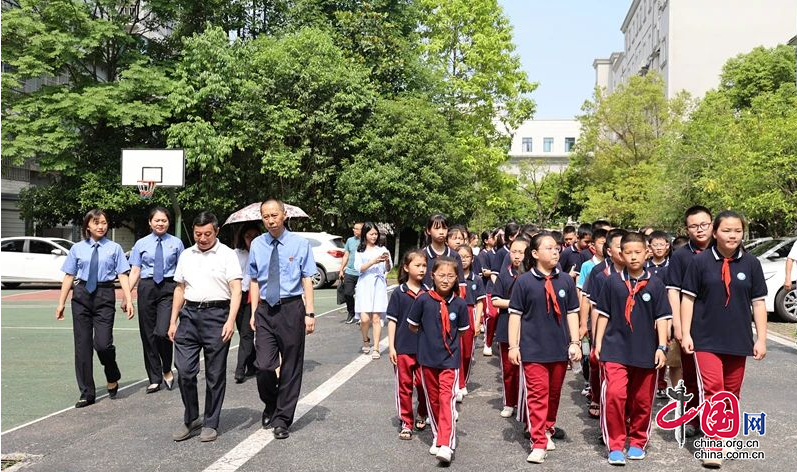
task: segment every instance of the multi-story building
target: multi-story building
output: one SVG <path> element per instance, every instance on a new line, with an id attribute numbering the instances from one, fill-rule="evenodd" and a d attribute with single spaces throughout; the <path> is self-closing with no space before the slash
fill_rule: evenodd
<path id="1" fill-rule="evenodd" d="M 596 75 L 596 84 L 610 93 L 631 76 L 656 71 L 664 78 L 668 98 L 684 89 L 697 98 L 718 86 L 721 69 L 727 60 L 739 54 L 746 53 L 758 46 L 771 47 L 784 43 L 797 32 L 797 0 L 633 0 L 620 29 L 624 35 L 624 47 L 622 52 L 614 52 L 607 58 L 594 59 L 593 65 Z"/>
<path id="2" fill-rule="evenodd" d="M 524 161 L 534 161 L 537 173 L 557 172 L 563 170 L 567 165 L 574 146 L 580 135 L 580 123 L 573 119 L 556 119 L 554 120 L 529 120 L 523 123 L 514 133 L 509 154 L 510 158 L 504 167 L 507 172 L 518 175 L 520 171 L 520 164 Z"/>

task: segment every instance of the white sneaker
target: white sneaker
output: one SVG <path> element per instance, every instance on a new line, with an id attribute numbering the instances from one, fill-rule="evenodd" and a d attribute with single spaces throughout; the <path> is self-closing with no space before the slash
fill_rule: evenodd
<path id="1" fill-rule="evenodd" d="M 468 392 L 467 387 L 466 387 L 461 390 L 460 391 L 463 396 L 463 397 L 468 395 Z"/>
<path id="2" fill-rule="evenodd" d="M 459 412 L 455 409 L 453 413 L 453 417 L 455 422 L 458 421 Z"/>
<path id="3" fill-rule="evenodd" d="M 547 451 L 552 451 L 556 449 L 556 447 L 551 435 L 550 431 L 545 433 L 547 439 L 547 443 L 546 448 Z"/>
<path id="4" fill-rule="evenodd" d="M 439 449 L 439 447 L 433 444 L 430 448 L 428 452 L 432 455 L 436 455 L 438 453 Z"/>
<path id="5" fill-rule="evenodd" d="M 425 422 L 427 425 L 431 425 L 431 417 L 429 416 L 428 415 L 425 421 Z"/>
<path id="6" fill-rule="evenodd" d="M 456 395 L 456 402 L 458 403 L 462 403 L 464 398 L 464 395 L 462 391 L 458 391 Z"/>
<path id="7" fill-rule="evenodd" d="M 504 418 L 509 418 L 513 416 L 515 411 L 514 412 L 514 408 L 509 406 L 505 406 L 500 413 L 500 416 Z"/>
<path id="8" fill-rule="evenodd" d="M 547 454 L 544 449 L 538 449 L 534 448 L 531 452 L 527 458 L 527 462 L 534 463 L 543 463 L 545 458 Z"/>
<path id="9" fill-rule="evenodd" d="M 445 464 L 450 464 L 453 452 L 448 446 L 440 446 L 436 454 L 436 457 L 439 462 Z"/>
<path id="10" fill-rule="evenodd" d="M 488 357 L 493 355 L 492 348 L 493 347 L 489 346 L 485 345 L 483 349 L 483 356 L 488 356 Z"/>

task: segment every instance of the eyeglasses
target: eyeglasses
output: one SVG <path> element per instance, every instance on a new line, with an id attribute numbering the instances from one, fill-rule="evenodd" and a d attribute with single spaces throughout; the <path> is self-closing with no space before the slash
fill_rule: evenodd
<path id="1" fill-rule="evenodd" d="M 700 229 L 700 230 L 704 230 L 708 229 L 711 225 L 711 223 L 704 222 L 699 224 L 694 224 L 687 226 L 687 229 L 694 231 Z"/>
<path id="2" fill-rule="evenodd" d="M 666 248 L 667 246 L 667 244 L 651 244 L 650 247 L 653 248 L 658 249 L 662 248 Z"/>
<path id="3" fill-rule="evenodd" d="M 457 280 L 457 275 L 442 275 L 434 274 L 434 278 L 442 281 Z"/>

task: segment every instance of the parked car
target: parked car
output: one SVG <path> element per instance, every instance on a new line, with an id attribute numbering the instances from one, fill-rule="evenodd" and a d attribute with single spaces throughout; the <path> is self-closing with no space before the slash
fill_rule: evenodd
<path id="1" fill-rule="evenodd" d="M 754 248 L 759 245 L 768 241 L 770 241 L 773 239 L 770 237 L 763 237 L 761 238 L 757 238 L 747 241 L 744 242 L 744 246 L 745 250 L 749 252 Z"/>
<path id="2" fill-rule="evenodd" d="M 345 245 L 342 237 L 323 232 L 296 232 L 296 234 L 306 239 L 310 242 L 316 264 L 317 270 L 313 277 L 313 287 L 317 289 L 333 283 L 337 280 L 337 278 L 345 252 L 344 249 Z"/>
<path id="3" fill-rule="evenodd" d="M 0 239 L 0 280 L 4 288 L 16 288 L 22 283 L 61 283 L 65 274 L 60 270 L 69 251 L 74 242 L 60 238 L 28 237 L 11 237 Z"/>
<path id="4" fill-rule="evenodd" d="M 797 237 L 775 238 L 762 242 L 748 252 L 757 256 L 761 262 L 767 286 L 768 293 L 765 299 L 766 307 L 768 312 L 775 312 L 778 317 L 787 322 L 797 322 L 797 285 L 794 281 L 797 277 L 797 266 L 792 271 L 792 289 L 787 292 L 783 287 L 785 279 L 785 259 L 796 241 Z"/>

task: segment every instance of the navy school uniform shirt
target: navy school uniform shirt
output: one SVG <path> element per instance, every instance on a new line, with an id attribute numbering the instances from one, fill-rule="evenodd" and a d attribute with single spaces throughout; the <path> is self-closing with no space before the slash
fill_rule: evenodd
<path id="1" fill-rule="evenodd" d="M 589 276 L 585 284 L 585 288 L 589 301 L 593 306 L 597 305 L 601 292 L 604 287 L 606 280 L 613 274 L 617 272 L 613 262 L 609 259 L 606 259 L 594 267 Z"/>
<path id="2" fill-rule="evenodd" d="M 666 274 L 669 263 L 669 256 L 663 262 L 657 265 L 652 258 L 648 260 L 645 265 L 645 269 L 650 272 L 652 276 L 657 276 L 663 281 L 665 281 Z"/>
<path id="3" fill-rule="evenodd" d="M 589 261 L 594 255 L 594 254 L 589 247 L 585 249 L 580 251 L 579 254 L 580 258 L 576 267 L 576 272 L 580 272 L 582 264 L 585 262 Z"/>
<path id="4" fill-rule="evenodd" d="M 509 249 L 506 244 L 499 249 L 495 251 L 491 258 L 491 264 L 490 268 L 492 272 L 499 273 L 507 266 L 504 264 L 505 258 L 508 258 L 509 254 Z M 508 264 L 510 260 L 506 259 L 506 263 Z"/>
<path id="5" fill-rule="evenodd" d="M 598 315 L 608 317 L 608 323 L 604 332 L 600 354 L 600 361 L 618 363 L 623 365 L 649 369 L 655 368 L 655 354 L 658 344 L 658 337 L 655 325 L 657 320 L 673 318 L 664 284 L 659 278 L 651 276 L 646 270 L 638 280 L 629 276 L 627 269 L 608 277 L 600 294 L 597 306 Z M 628 324 L 624 315 L 629 292 L 625 281 L 629 281 L 633 289 L 642 280 L 647 280 L 647 285 L 634 295 L 634 304 L 631 314 L 632 328 Z"/>
<path id="6" fill-rule="evenodd" d="M 486 298 L 486 293 L 485 286 L 480 275 L 479 277 L 475 272 L 471 272 L 464 278 L 466 285 L 466 292 L 465 301 L 468 306 L 475 306 L 478 301 Z"/>
<path id="7" fill-rule="evenodd" d="M 464 279 L 464 275 L 461 258 L 458 253 L 458 252 L 451 249 L 447 246 L 442 254 L 438 254 L 432 249 L 431 244 L 422 250 L 426 254 L 427 270 L 424 277 L 422 285 L 426 290 L 430 290 L 433 285 L 432 279 L 433 267 L 435 259 L 440 256 L 446 256 L 454 258 L 457 262 L 457 267 L 458 283 L 462 284 Z"/>
<path id="8" fill-rule="evenodd" d="M 479 261 L 481 268 L 489 270 L 492 270 L 493 265 L 493 261 L 495 253 L 494 248 L 489 250 L 482 250 L 477 257 Z M 492 293 L 492 288 L 493 284 L 491 278 L 492 277 L 482 277 L 482 281 L 484 285 L 485 289 L 487 293 Z M 479 274 L 481 272 L 476 272 Z"/>
<path id="9" fill-rule="evenodd" d="M 516 269 L 510 265 L 499 274 L 495 284 L 493 295 L 493 299 L 500 299 L 510 301 L 513 290 L 519 275 Z M 498 309 L 498 317 L 495 330 L 495 340 L 502 343 L 508 343 L 508 309 Z"/>
<path id="10" fill-rule="evenodd" d="M 693 258 L 685 274 L 681 288 L 682 293 L 691 295 L 695 297 L 690 333 L 693 340 L 695 351 L 700 351 L 741 356 L 752 356 L 754 343 L 751 325 L 752 319 L 751 305 L 753 301 L 764 299 L 767 293 L 762 267 L 759 260 L 741 249 L 737 250 L 729 264 L 730 274 L 730 300 L 727 299 L 726 288 L 721 276 L 723 261 L 723 257 L 712 247 Z"/>
<path id="11" fill-rule="evenodd" d="M 149 235 L 142 238 L 137 241 L 131 251 L 129 263 L 132 266 L 140 267 L 141 271 L 140 275 L 142 279 L 152 278 L 154 274 L 154 261 L 159 237 L 154 233 L 150 233 Z M 173 277 L 176 267 L 178 259 L 184 249 L 184 245 L 182 241 L 168 233 L 163 234 L 165 235 L 160 236 L 164 262 L 164 277 Z M 248 290 L 247 286 L 244 290 Z"/>
<path id="12" fill-rule="evenodd" d="M 419 326 L 417 354 L 418 362 L 423 366 L 438 369 L 455 369 L 460 367 L 459 332 L 469 329 L 468 311 L 464 300 L 455 294 L 456 287 L 446 300 L 449 313 L 450 333 L 447 338 L 448 350 L 444 344 L 440 302 L 432 299 L 428 292 L 421 294 L 411 308 L 406 322 L 412 325 Z"/>
<path id="13" fill-rule="evenodd" d="M 510 317 L 514 314 L 521 316 L 520 352 L 522 361 L 543 363 L 567 361 L 570 338 L 567 320 L 568 313 L 578 313 L 579 303 L 575 283 L 568 273 L 553 269 L 551 281 L 561 314 L 559 319 L 552 304 L 549 310 L 545 287 L 545 276 L 533 267 L 530 271 L 519 276 L 511 295 L 509 309 Z"/>
<path id="14" fill-rule="evenodd" d="M 85 239 L 72 246 L 62 266 L 61 271 L 85 282 L 89 278 L 90 263 L 94 250 L 94 243 L 98 244 L 98 283 L 114 281 L 119 274 L 125 274 L 131 269 L 120 245 L 103 236 L 98 242 L 91 239 Z"/>
<path id="15" fill-rule="evenodd" d="M 667 289 L 675 289 L 680 291 L 685 273 L 693 257 L 702 252 L 695 243 L 690 240 L 687 244 L 678 249 L 671 255 L 665 277 L 664 281 Z"/>
<path id="16" fill-rule="evenodd" d="M 386 312 L 386 318 L 396 323 L 395 341 L 394 342 L 397 354 L 409 354 L 413 355 L 417 354 L 418 344 L 418 335 L 410 331 L 407 319 L 409 313 L 416 300 L 421 294 L 426 292 L 422 288 L 418 293 L 413 292 L 406 283 L 400 285 L 398 289 L 393 291 L 389 300 Z"/>

